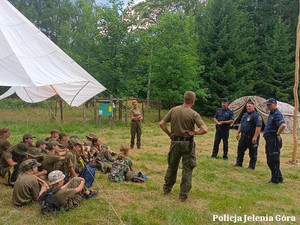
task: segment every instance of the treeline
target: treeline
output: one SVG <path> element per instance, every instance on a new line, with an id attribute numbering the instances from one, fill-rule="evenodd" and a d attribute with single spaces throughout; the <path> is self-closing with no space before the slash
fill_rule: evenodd
<path id="1" fill-rule="evenodd" d="M 266 98 L 273 97 L 293 104 L 294 58 L 298 9 L 298 0 L 209 0 L 205 1 L 193 0 L 148 0 L 135 5 L 132 0 L 125 7 L 121 0 L 111 0 L 109 5 L 97 5 L 94 0 L 8 0 L 55 43 L 60 47 L 108 89 L 117 96 L 133 96 L 143 98 L 162 99 L 164 108 L 170 107 L 182 101 L 182 95 L 185 90 L 194 90 L 197 94 L 197 109 L 205 115 L 212 115 L 220 103 L 220 98 L 225 96 L 232 100 L 245 95 L 258 95 Z"/>

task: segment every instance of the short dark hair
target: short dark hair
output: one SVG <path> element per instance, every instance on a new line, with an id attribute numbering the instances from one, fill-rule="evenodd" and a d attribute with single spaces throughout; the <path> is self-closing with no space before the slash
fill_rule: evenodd
<path id="1" fill-rule="evenodd" d="M 194 101 L 196 96 L 194 92 L 190 91 L 186 91 L 184 94 L 184 102 L 188 104 L 194 103 L 192 102 Z"/>

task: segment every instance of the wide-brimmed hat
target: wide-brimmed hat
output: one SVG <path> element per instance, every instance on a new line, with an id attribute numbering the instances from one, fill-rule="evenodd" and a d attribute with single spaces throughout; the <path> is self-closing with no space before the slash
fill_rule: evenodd
<path id="1" fill-rule="evenodd" d="M 27 152 L 29 148 L 25 143 L 20 143 L 18 144 L 13 146 L 12 148 L 12 152 L 15 153 L 22 155 L 25 155 L 23 156 L 27 155 Z"/>
<path id="2" fill-rule="evenodd" d="M 48 174 L 48 177 L 49 185 L 52 185 L 57 183 L 61 181 L 65 178 L 65 175 L 59 170 L 56 170 L 52 171 L 52 172 Z"/>
<path id="3" fill-rule="evenodd" d="M 32 169 L 36 167 L 41 166 L 40 162 L 39 164 L 38 161 L 35 159 L 28 159 L 24 161 L 20 164 L 19 169 L 22 172 L 24 172 L 30 169 Z"/>
<path id="4" fill-rule="evenodd" d="M 92 138 L 96 137 L 96 135 L 92 133 L 90 133 L 90 134 L 85 136 L 89 139 L 94 139 Z"/>
<path id="5" fill-rule="evenodd" d="M 38 148 L 29 148 L 28 152 L 27 150 L 27 155 L 31 156 L 32 157 L 42 157 L 43 156 L 40 152 Z"/>

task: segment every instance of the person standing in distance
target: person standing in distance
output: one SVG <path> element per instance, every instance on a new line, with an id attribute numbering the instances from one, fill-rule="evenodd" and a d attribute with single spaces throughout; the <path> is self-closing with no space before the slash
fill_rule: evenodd
<path id="1" fill-rule="evenodd" d="M 130 146 L 132 150 L 134 148 L 135 136 L 136 134 L 137 136 L 137 148 L 140 149 L 141 147 L 141 120 L 143 120 L 142 112 L 139 108 L 138 110 L 138 105 L 136 100 L 133 100 L 132 105 L 133 106 L 131 110 L 131 142 Z"/>
<path id="2" fill-rule="evenodd" d="M 223 159 L 226 160 L 228 159 L 228 144 L 229 132 L 230 124 L 234 122 L 234 116 L 232 110 L 228 108 L 228 98 L 223 98 L 222 101 L 221 106 L 222 107 L 217 110 L 215 115 L 214 120 L 216 123 L 216 130 L 214 144 L 213 151 L 211 157 L 212 158 L 216 158 L 218 154 L 219 149 L 219 145 L 222 139 L 223 141 Z"/>
<path id="3" fill-rule="evenodd" d="M 283 183 L 283 178 L 282 174 L 280 170 L 280 150 L 282 147 L 282 140 L 280 135 L 285 130 L 286 124 L 282 114 L 277 107 L 277 101 L 273 98 L 269 98 L 266 102 L 268 108 L 270 112 L 267 123 L 264 130 L 264 138 L 266 142 L 265 148 L 267 160 L 267 164 L 271 171 L 271 180 L 267 184 L 274 184 Z"/>
<path id="4" fill-rule="evenodd" d="M 208 130 L 201 117 L 197 112 L 192 109 L 195 102 L 195 93 L 191 91 L 187 91 L 184 95 L 184 101 L 183 105 L 172 108 L 160 122 L 160 127 L 171 139 L 170 149 L 168 155 L 168 166 L 167 171 L 165 177 L 165 182 L 163 188 L 165 195 L 170 193 L 174 184 L 176 183 L 177 172 L 180 160 L 182 159 L 183 166 L 181 183 L 180 188 L 179 200 L 183 202 L 187 199 L 190 190 L 192 186 L 192 172 L 196 165 L 196 157 L 195 150 L 194 135 L 201 135 L 206 134 Z M 170 122 L 171 124 L 171 133 L 168 129 L 166 124 Z M 194 129 L 195 124 L 197 125 L 198 129 Z"/>
<path id="5" fill-rule="evenodd" d="M 249 101 L 248 103 L 247 101 L 246 108 L 247 112 L 244 113 L 241 120 L 241 124 L 239 126 L 236 137 L 239 142 L 238 141 L 238 146 L 237 157 L 235 167 L 242 167 L 245 152 L 249 147 L 249 154 L 250 158 L 249 167 L 247 168 L 254 170 L 255 168 L 256 163 L 257 159 L 257 152 L 259 141 L 259 137 L 262 125 L 262 117 L 255 111 L 255 107 L 253 103 L 254 102 Z M 241 137 L 240 135 L 241 132 Z"/>

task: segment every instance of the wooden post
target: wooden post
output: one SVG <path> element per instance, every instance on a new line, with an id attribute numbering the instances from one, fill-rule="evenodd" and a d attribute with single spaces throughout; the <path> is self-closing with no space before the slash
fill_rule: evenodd
<path id="1" fill-rule="evenodd" d="M 109 116 L 110 127 L 112 130 L 113 122 L 113 116 Z M 110 96 L 110 102 L 112 105 L 113 102 L 113 98 L 111 94 Z M 112 110 L 114 111 L 113 108 Z"/>
<path id="2" fill-rule="evenodd" d="M 298 104 L 299 106 L 298 97 L 298 93 L 299 73 L 299 58 L 300 38 L 300 15 L 298 12 L 298 20 L 297 31 L 296 46 L 295 65 L 295 80 L 293 92 L 294 92 L 294 103 L 295 101 L 293 120 L 293 148 L 292 163 L 296 163 L 297 147 L 297 129 L 298 109 Z"/>
<path id="3" fill-rule="evenodd" d="M 119 100 L 119 120 L 122 120 L 122 113 L 123 101 L 121 100 Z"/>
<path id="4" fill-rule="evenodd" d="M 114 100 L 113 103 L 115 107 L 113 109 L 113 121 L 117 120 L 116 119 L 116 110 L 117 112 L 116 108 L 117 102 L 118 101 Z"/>
<path id="5" fill-rule="evenodd" d="M 83 107 L 83 119 L 86 123 L 86 112 L 85 107 L 86 109 L 85 104 L 84 102 Z"/>
<path id="6" fill-rule="evenodd" d="M 161 100 L 158 100 L 158 121 L 161 121 Z"/>
<path id="7" fill-rule="evenodd" d="M 63 108 L 63 102 L 62 98 L 59 98 L 60 111 L 61 121 L 62 123 L 64 121 Z"/>
<path id="8" fill-rule="evenodd" d="M 127 121 L 128 117 L 127 119 L 128 107 L 128 97 L 126 97 L 125 106 L 125 123 L 127 126 L 128 120 Z"/>
<path id="9" fill-rule="evenodd" d="M 97 124 L 97 117 L 98 113 L 97 110 L 98 112 L 97 108 L 97 104 L 96 97 L 93 98 L 94 112 L 94 123 Z"/>

